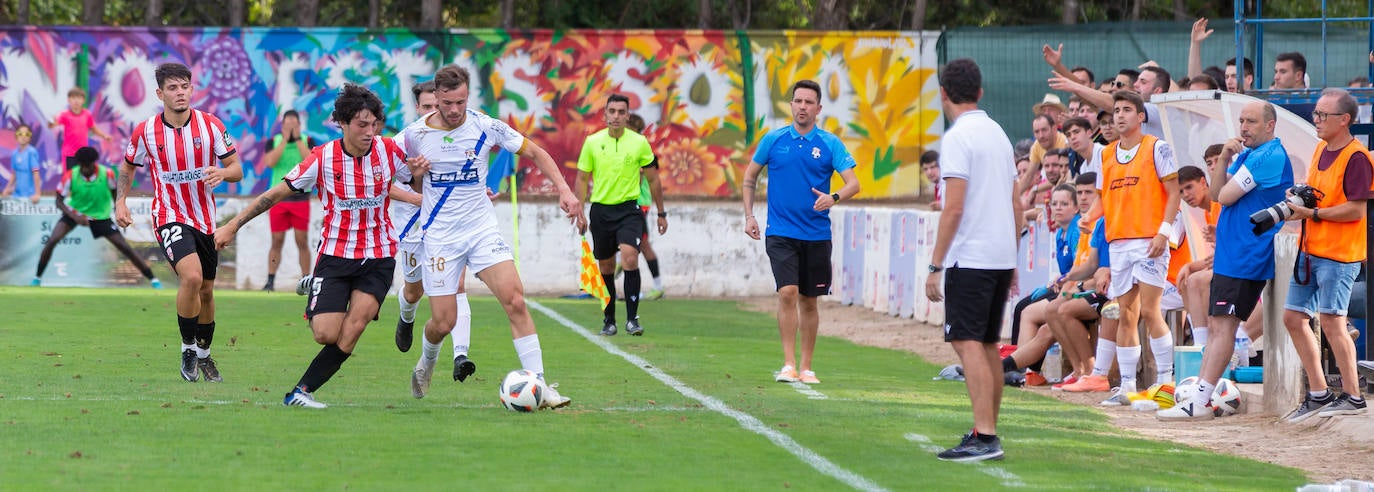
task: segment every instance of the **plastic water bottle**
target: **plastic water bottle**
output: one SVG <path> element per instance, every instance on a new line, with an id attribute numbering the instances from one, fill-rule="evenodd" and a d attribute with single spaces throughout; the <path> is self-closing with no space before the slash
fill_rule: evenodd
<path id="1" fill-rule="evenodd" d="M 1042 375 L 1051 383 L 1057 383 L 1062 382 L 1063 377 L 1062 364 L 1062 352 L 1059 344 L 1055 342 L 1048 350 L 1042 362 Z"/>
<path id="2" fill-rule="evenodd" d="M 1234 352 L 1239 358 L 1236 365 L 1238 367 L 1248 367 L 1250 364 L 1249 350 L 1252 343 L 1251 339 L 1247 338 L 1238 338 L 1235 345 Z"/>

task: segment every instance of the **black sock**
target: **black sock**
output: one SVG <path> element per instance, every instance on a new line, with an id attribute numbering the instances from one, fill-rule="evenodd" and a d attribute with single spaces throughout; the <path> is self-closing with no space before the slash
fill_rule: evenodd
<path id="1" fill-rule="evenodd" d="M 154 274 L 150 267 L 145 264 L 140 267 L 140 272 L 146 279 L 150 280 L 154 280 L 155 278 Z"/>
<path id="2" fill-rule="evenodd" d="M 637 320 L 637 311 L 639 303 L 641 283 L 641 273 L 637 270 L 624 270 L 624 285 L 627 310 L 627 320 Z"/>
<path id="3" fill-rule="evenodd" d="M 604 314 L 603 318 L 605 323 L 615 324 L 616 298 L 616 292 L 614 284 L 614 274 L 602 274 L 608 293 L 610 301 L 604 309 Z"/>
<path id="4" fill-rule="evenodd" d="M 327 382 L 340 368 L 343 362 L 347 360 L 351 354 L 343 352 L 335 343 L 323 347 L 308 367 L 306 371 L 298 382 L 297 387 L 304 387 L 306 392 L 315 392 Z"/>
<path id="5" fill-rule="evenodd" d="M 198 323 L 197 326 L 195 338 L 197 347 L 208 350 L 210 348 L 213 338 L 215 328 L 215 324 L 213 321 L 209 323 Z"/>
<path id="6" fill-rule="evenodd" d="M 1019 367 L 1013 357 L 1010 355 L 1002 359 L 1002 366 L 1004 373 L 1007 372 L 1018 371 Z"/>
<path id="7" fill-rule="evenodd" d="M 657 278 L 660 276 L 659 269 L 658 261 L 656 258 L 651 260 L 646 260 L 647 266 L 651 274 L 652 278 Z"/>
<path id="8" fill-rule="evenodd" d="M 1041 359 L 1034 362 L 1028 365 L 1027 368 L 1036 372 L 1042 372 L 1043 362 L 1043 356 Z"/>
<path id="9" fill-rule="evenodd" d="M 275 278 L 275 274 L 268 274 L 267 276 L 266 285 L 274 285 Z"/>
<path id="10" fill-rule="evenodd" d="M 997 436 L 994 434 L 984 434 L 975 432 L 976 436 L 982 443 L 987 444 L 991 443 L 997 439 Z"/>
<path id="11" fill-rule="evenodd" d="M 195 343 L 195 339 L 198 331 L 198 316 L 188 317 L 183 317 L 178 314 L 178 324 L 183 345 L 189 345 Z"/>

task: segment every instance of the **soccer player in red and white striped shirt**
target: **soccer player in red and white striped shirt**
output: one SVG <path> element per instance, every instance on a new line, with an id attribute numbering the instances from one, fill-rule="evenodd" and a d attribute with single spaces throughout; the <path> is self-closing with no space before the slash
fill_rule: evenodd
<path id="1" fill-rule="evenodd" d="M 218 382 L 222 379 L 209 351 L 215 329 L 213 289 L 219 259 L 211 237 L 214 231 L 215 200 L 211 190 L 223 182 L 238 182 L 243 175 L 234 143 L 220 120 L 213 115 L 189 108 L 193 89 L 191 69 L 181 63 L 164 63 L 155 69 L 156 93 L 164 104 L 164 112 L 137 125 L 128 146 L 118 179 L 114 218 L 119 226 L 127 227 L 134 222 L 126 201 L 137 168 L 145 166 L 154 190 L 152 220 L 161 248 L 180 279 L 176 308 L 182 343 L 181 376 L 188 381 L 196 381 L 201 374 L 207 382 Z"/>
<path id="2" fill-rule="evenodd" d="M 259 196 L 249 206 L 215 232 L 215 246 L 220 249 L 232 241 L 239 228 L 290 194 L 318 188 L 324 213 L 322 239 L 314 269 L 306 314 L 316 341 L 324 345 L 291 392 L 285 395 L 284 405 L 323 408 L 327 405 L 314 401 L 312 394 L 332 377 L 351 354 L 367 324 L 375 319 L 394 278 L 396 246 L 395 233 L 388 213 L 389 195 L 397 169 L 413 165 L 412 173 L 427 171 L 427 161 L 422 158 L 407 160 L 405 153 L 392 139 L 377 137 L 377 121 L 385 115 L 380 99 L 368 89 L 347 83 L 337 98 L 332 118 L 342 126 L 344 137 L 318 147 L 280 182 Z M 419 195 L 412 193 L 403 198 L 419 205 Z"/>

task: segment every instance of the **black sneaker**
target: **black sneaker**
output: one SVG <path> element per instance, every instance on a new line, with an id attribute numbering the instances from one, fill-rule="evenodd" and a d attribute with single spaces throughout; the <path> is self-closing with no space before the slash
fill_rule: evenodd
<path id="1" fill-rule="evenodd" d="M 413 346 L 413 335 L 414 321 L 408 322 L 398 318 L 395 335 L 395 343 L 400 352 L 407 352 Z"/>
<path id="2" fill-rule="evenodd" d="M 1357 415 L 1365 413 L 1367 404 L 1363 398 L 1357 400 L 1353 398 L 1348 394 L 1343 394 L 1316 412 L 1319 417 L 1326 418 L 1337 416 L 1350 415 Z"/>
<path id="3" fill-rule="evenodd" d="M 605 336 L 613 336 L 617 334 L 617 328 L 614 322 L 606 321 L 603 328 L 600 333 L 600 335 Z"/>
<path id="4" fill-rule="evenodd" d="M 1289 423 L 1298 423 L 1306 420 L 1314 416 L 1325 406 L 1335 401 L 1335 397 L 1329 393 L 1327 397 L 1322 399 L 1316 399 L 1309 395 L 1305 397 L 1302 403 L 1294 410 L 1283 417 L 1283 421 Z"/>
<path id="5" fill-rule="evenodd" d="M 264 285 L 264 287 L 260 290 L 270 292 L 274 291 L 274 284 L 271 282 L 269 282 Z"/>
<path id="6" fill-rule="evenodd" d="M 625 330 L 627 334 L 634 336 L 642 336 L 644 330 L 637 319 L 627 321 Z"/>
<path id="7" fill-rule="evenodd" d="M 222 378 L 212 357 L 208 356 L 205 358 L 201 358 L 197 359 L 197 364 L 204 381 L 209 382 L 222 382 Z"/>
<path id="8" fill-rule="evenodd" d="M 198 378 L 197 355 L 194 349 L 188 348 L 182 351 L 181 364 L 181 375 L 186 381 L 195 382 Z"/>
<path id="9" fill-rule="evenodd" d="M 972 431 L 964 436 L 960 444 L 937 455 L 940 460 L 959 462 L 974 462 L 988 460 L 1003 460 L 1004 454 L 1000 442 L 1000 438 L 994 437 L 991 442 L 984 442 L 976 433 Z"/>
<path id="10" fill-rule="evenodd" d="M 454 358 L 453 380 L 464 383 L 466 378 L 475 373 L 476 369 L 476 364 L 465 355 L 459 355 Z"/>

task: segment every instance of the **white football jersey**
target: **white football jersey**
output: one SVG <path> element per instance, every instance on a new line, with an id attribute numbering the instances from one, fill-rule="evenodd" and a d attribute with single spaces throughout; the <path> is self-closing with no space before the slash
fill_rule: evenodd
<path id="1" fill-rule="evenodd" d="M 423 117 L 405 128 L 396 136 L 410 157 L 424 156 L 431 162 L 431 170 L 423 178 L 423 200 L 417 223 L 418 231 L 412 229 L 407 235 L 421 233 L 426 244 L 442 244 L 455 242 L 487 228 L 497 228 L 497 224 L 492 203 L 487 195 L 488 153 L 494 145 L 514 153 L 519 151 L 524 144 L 524 136 L 505 123 L 480 112 L 469 109 L 464 124 L 452 130 L 446 131 L 429 126 Z M 409 179 L 406 175 L 401 177 L 402 182 Z"/>

